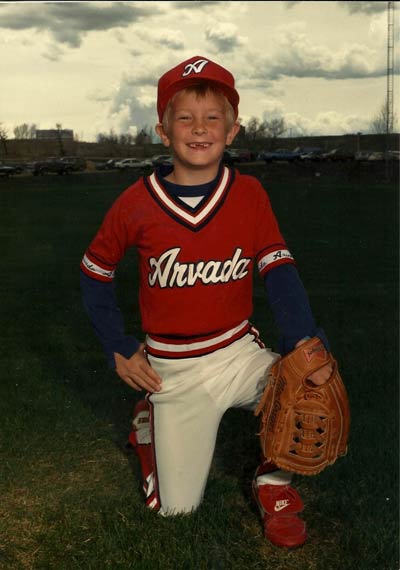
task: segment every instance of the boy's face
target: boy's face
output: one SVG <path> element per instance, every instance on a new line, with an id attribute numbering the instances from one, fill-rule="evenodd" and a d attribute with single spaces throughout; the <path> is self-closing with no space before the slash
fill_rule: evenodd
<path id="1" fill-rule="evenodd" d="M 206 92 L 204 96 L 200 96 L 193 92 L 182 91 L 177 94 L 171 106 L 167 131 L 159 123 L 156 129 L 164 145 L 171 148 L 173 152 L 175 168 L 194 170 L 217 171 L 220 162 L 226 145 L 231 144 L 240 127 L 238 123 L 228 124 L 227 113 L 223 98 L 212 92 Z"/>

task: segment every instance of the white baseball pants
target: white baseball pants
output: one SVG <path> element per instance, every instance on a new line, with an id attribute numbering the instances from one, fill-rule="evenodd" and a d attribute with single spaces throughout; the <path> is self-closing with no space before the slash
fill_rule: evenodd
<path id="1" fill-rule="evenodd" d="M 279 356 L 269 349 L 261 348 L 252 334 L 247 334 L 227 347 L 205 356 L 182 359 L 167 359 L 149 356 L 149 361 L 162 379 L 162 391 L 153 393 L 147 398 L 151 406 L 151 412 L 155 461 L 155 479 L 161 504 L 160 514 L 167 515 L 193 511 L 199 505 L 203 497 L 212 460 L 220 421 L 226 410 L 230 408 L 245 408 L 253 411 L 260 399 L 268 378 L 268 370 Z"/>

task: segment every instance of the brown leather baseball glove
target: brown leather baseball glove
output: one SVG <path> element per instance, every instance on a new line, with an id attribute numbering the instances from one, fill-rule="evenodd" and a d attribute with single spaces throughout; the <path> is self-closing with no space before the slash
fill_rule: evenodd
<path id="1" fill-rule="evenodd" d="M 350 421 L 349 405 L 346 390 L 338 370 L 337 363 L 327 351 L 319 338 L 315 336 L 272 365 L 268 383 L 255 413 L 256 417 L 261 414 L 260 442 L 262 450 L 266 459 L 273 462 L 281 469 L 305 475 L 313 475 L 322 471 L 325 467 L 334 463 L 339 455 L 346 455 Z M 332 375 L 325 384 L 317 386 L 307 379 L 313 372 L 331 362 L 333 369 Z"/>

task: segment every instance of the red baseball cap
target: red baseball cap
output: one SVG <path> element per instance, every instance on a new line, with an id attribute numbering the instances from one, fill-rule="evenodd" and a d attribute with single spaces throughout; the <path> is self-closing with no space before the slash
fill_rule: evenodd
<path id="1" fill-rule="evenodd" d="M 159 79 L 158 84 L 157 109 L 160 123 L 161 122 L 168 103 L 175 93 L 190 86 L 205 82 L 213 84 L 222 91 L 232 106 L 237 119 L 238 111 L 239 95 L 235 88 L 235 81 L 233 76 L 229 71 L 218 64 L 203 56 L 193 56 L 178 65 L 167 72 Z"/>

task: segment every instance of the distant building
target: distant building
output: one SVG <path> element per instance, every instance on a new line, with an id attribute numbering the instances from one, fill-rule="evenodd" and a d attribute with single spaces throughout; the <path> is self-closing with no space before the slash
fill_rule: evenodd
<path id="1" fill-rule="evenodd" d="M 73 130 L 69 129 L 60 129 L 62 130 L 54 129 L 46 129 L 42 130 L 36 129 L 36 139 L 43 140 L 59 140 L 60 136 L 62 140 L 73 140 L 74 135 Z"/>

